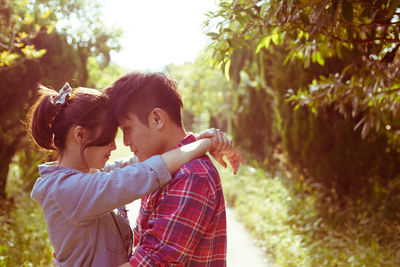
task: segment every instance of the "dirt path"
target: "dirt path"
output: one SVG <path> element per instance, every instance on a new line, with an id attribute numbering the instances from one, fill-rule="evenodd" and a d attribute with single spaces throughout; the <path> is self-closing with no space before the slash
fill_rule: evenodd
<path id="1" fill-rule="evenodd" d="M 266 256 L 261 249 L 255 246 L 250 235 L 243 225 L 236 219 L 231 209 L 227 207 L 227 233 L 228 239 L 227 262 L 227 267 L 241 267 L 245 266 L 252 267 L 263 267 L 274 266 L 269 261 Z M 140 201 L 135 201 L 127 206 L 128 212 L 128 216 L 132 225 L 133 225 L 136 219 L 139 209 L 140 205 Z"/>

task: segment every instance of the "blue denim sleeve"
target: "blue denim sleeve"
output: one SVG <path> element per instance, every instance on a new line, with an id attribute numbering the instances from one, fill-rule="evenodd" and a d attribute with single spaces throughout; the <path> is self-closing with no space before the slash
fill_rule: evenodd
<path id="1" fill-rule="evenodd" d="M 107 162 L 104 167 L 101 171 L 104 172 L 109 172 L 116 169 L 117 168 L 121 168 L 125 167 L 134 163 L 138 163 L 139 162 L 137 157 L 135 156 L 131 156 L 133 157 L 121 158 L 119 159 L 111 162 Z"/>
<path id="2" fill-rule="evenodd" d="M 154 156 L 143 162 L 129 165 L 124 168 L 117 168 L 109 173 L 101 172 L 97 172 L 93 174 L 83 173 L 76 173 L 72 175 L 58 179 L 51 192 L 54 196 L 56 202 L 62 213 L 71 221 L 77 223 L 85 223 L 90 220 L 109 212 L 118 207 L 129 203 L 162 187 L 171 180 L 171 176 L 165 164 L 160 156 Z"/>

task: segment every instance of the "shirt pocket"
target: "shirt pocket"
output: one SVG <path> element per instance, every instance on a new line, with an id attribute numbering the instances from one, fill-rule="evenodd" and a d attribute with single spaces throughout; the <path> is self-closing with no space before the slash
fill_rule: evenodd
<path id="1" fill-rule="evenodd" d="M 113 217 L 111 214 L 108 214 L 104 216 L 104 238 L 105 246 L 107 250 L 113 253 L 124 254 L 126 254 L 122 237 L 114 219 L 118 219 Z"/>

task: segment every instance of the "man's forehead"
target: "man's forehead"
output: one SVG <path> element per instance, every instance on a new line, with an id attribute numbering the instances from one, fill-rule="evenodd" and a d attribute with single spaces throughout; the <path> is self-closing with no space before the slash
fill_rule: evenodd
<path id="1" fill-rule="evenodd" d="M 121 126 L 127 126 L 125 125 L 133 123 L 137 120 L 137 116 L 135 114 L 129 113 L 127 115 L 123 117 L 118 120 L 118 124 L 121 128 Z"/>

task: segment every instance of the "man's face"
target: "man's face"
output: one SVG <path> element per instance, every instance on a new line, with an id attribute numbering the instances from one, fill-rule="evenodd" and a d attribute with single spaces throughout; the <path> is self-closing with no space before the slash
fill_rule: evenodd
<path id="1" fill-rule="evenodd" d="M 137 116 L 131 113 L 128 118 L 124 118 L 119 121 L 119 125 L 123 132 L 124 145 L 129 146 L 132 152 L 138 157 L 139 161 L 143 161 L 154 155 L 161 154 L 162 152 L 162 145 L 159 134 L 157 130 L 151 123 L 147 126 L 139 120 Z"/>

